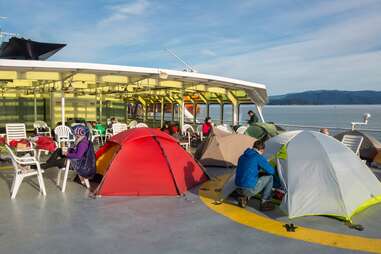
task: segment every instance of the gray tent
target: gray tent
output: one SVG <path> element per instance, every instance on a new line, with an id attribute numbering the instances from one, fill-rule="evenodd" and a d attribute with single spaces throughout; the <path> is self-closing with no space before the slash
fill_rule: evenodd
<path id="1" fill-rule="evenodd" d="M 269 158 L 274 157 L 277 163 L 277 170 L 282 183 L 286 191 L 281 207 L 287 214 L 289 218 L 311 215 L 327 215 L 349 220 L 355 214 L 374 204 L 381 202 L 381 184 L 368 167 L 349 149 L 342 143 L 331 137 L 317 132 L 307 131 L 294 131 L 284 133 L 272 138 L 266 142 L 267 150 L 265 156 Z M 236 187 L 234 183 L 235 174 L 232 174 L 225 184 L 221 192 L 220 199 L 225 199 Z"/>
<path id="2" fill-rule="evenodd" d="M 332 137 L 317 132 L 309 131 L 296 132 L 281 134 L 290 138 L 286 142 L 279 137 L 275 137 L 267 141 L 268 146 L 280 145 L 282 147 L 278 153 L 277 158 L 277 169 L 280 177 L 287 191 L 281 206 L 290 218 L 310 215 L 326 215 L 333 216 L 349 220 L 355 214 L 374 204 L 381 202 L 381 184 L 376 177 L 366 165 L 348 148 L 343 144 Z"/>

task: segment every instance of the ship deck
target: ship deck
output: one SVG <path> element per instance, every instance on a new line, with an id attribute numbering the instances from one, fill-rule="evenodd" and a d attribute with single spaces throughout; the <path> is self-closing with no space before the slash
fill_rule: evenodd
<path id="1" fill-rule="evenodd" d="M 292 220 L 300 228 L 308 229 L 296 240 L 293 234 L 298 235 L 298 228 L 294 234 L 285 230 L 278 232 L 264 232 L 263 228 L 256 228 L 264 219 L 288 224 L 287 218 L 278 210 L 263 214 L 257 210 L 257 201 L 253 199 L 245 211 L 258 217 L 258 222 L 250 225 L 244 222 L 246 218 L 232 219 L 228 209 L 222 213 L 214 211 L 200 193 L 208 188 L 200 187 L 192 190 L 180 197 L 116 197 L 88 198 L 89 190 L 70 180 L 65 193 L 61 193 L 55 184 L 56 169 L 48 169 L 44 176 L 48 196 L 42 196 L 38 191 L 37 179 L 33 178 L 23 183 L 15 200 L 10 200 L 9 193 L 11 179 L 4 170 L 10 167 L 2 164 L 0 184 L 0 223 L 1 227 L 0 238 L 1 253 L 146 253 L 349 253 L 357 253 L 356 249 L 381 252 L 381 225 L 381 205 L 373 206 L 353 218 L 354 222 L 364 226 L 365 231 L 357 231 L 348 227 L 342 222 L 331 218 L 315 216 Z M 214 177 L 224 175 L 230 172 L 220 168 L 209 168 L 208 172 Z M 311 241 L 308 230 L 318 230 L 321 243 Z M 341 235 L 360 242 L 350 245 L 340 245 Z M 327 245 L 325 232 L 334 233 L 331 243 Z M 369 250 L 369 242 L 375 246 Z M 381 171 L 376 171 L 377 176 L 381 176 Z"/>

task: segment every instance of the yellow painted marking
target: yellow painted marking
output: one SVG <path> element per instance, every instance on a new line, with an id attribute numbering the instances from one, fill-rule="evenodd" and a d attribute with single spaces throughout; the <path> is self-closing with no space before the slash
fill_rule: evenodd
<path id="1" fill-rule="evenodd" d="M 286 223 L 265 217 L 264 217 L 245 209 L 243 209 L 234 204 L 224 203 L 217 205 L 215 203 L 218 193 L 215 189 L 221 189 L 223 184 L 229 175 L 225 175 L 214 180 L 209 181 L 203 184 L 199 191 L 200 198 L 204 204 L 212 210 L 236 222 L 256 229 L 268 233 L 279 236 L 332 247 L 377 253 L 381 253 L 381 239 L 371 238 L 328 232 L 304 227 L 300 227 L 294 232 L 287 232 L 283 226 Z"/>

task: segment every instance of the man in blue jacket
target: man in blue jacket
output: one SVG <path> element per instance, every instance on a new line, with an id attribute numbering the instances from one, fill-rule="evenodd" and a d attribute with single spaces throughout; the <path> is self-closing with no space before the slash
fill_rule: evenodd
<path id="1" fill-rule="evenodd" d="M 273 210 L 274 206 L 271 202 L 272 189 L 273 185 L 273 176 L 275 173 L 274 169 L 267 161 L 262 155 L 265 150 L 265 146 L 263 141 L 259 140 L 254 143 L 253 149 L 248 148 L 239 158 L 236 172 L 235 183 L 238 187 L 238 191 L 242 196 L 238 200 L 240 206 L 244 208 L 247 204 L 249 199 L 259 193 L 262 193 L 260 209 L 262 211 L 266 211 Z M 258 173 L 261 168 L 268 175 L 258 177 Z"/>

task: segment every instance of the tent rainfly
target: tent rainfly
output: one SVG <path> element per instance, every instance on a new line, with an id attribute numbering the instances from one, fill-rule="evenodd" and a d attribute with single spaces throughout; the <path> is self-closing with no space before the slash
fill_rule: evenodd
<path id="1" fill-rule="evenodd" d="M 317 132 L 309 131 L 296 131 L 291 133 L 287 132 L 271 139 L 266 142 L 267 146 L 272 149 L 276 147 L 281 147 L 276 156 L 278 174 L 286 190 L 286 194 L 282 202 L 281 208 L 287 213 L 289 218 L 293 218 L 310 215 L 325 215 L 332 216 L 347 220 L 350 220 L 352 216 L 373 205 L 381 202 L 381 184 L 365 163 L 343 144 L 332 137 Z M 269 156 L 272 151 L 269 150 L 266 155 Z"/>
<path id="2" fill-rule="evenodd" d="M 195 156 L 200 162 L 203 166 L 208 166 L 227 167 L 236 166 L 239 158 L 247 148 L 252 147 L 256 139 L 245 135 L 241 135 L 233 133 L 226 132 L 217 128 L 213 128 L 211 133 L 208 138 L 197 150 Z"/>
<path id="3" fill-rule="evenodd" d="M 173 195 L 179 195 L 198 184 L 208 180 L 207 176 L 191 155 L 184 150 L 177 142 L 176 140 L 167 134 L 156 129 L 146 128 L 135 128 L 120 133 L 112 137 L 102 155 L 97 153 L 97 172 L 104 176 L 96 192 L 97 195 L 106 196 L 125 196 L 130 195 L 134 196 Z"/>
<path id="4" fill-rule="evenodd" d="M 303 216 L 320 215 L 331 216 L 350 221 L 354 215 L 373 205 L 381 202 L 381 184 L 368 167 L 349 149 L 342 143 L 331 137 L 317 132 L 307 131 L 293 131 L 283 133 L 266 141 L 266 152 L 264 156 L 271 160 L 275 159 L 279 178 L 286 192 L 281 205 L 281 209 L 286 212 L 289 218 L 294 218 Z M 235 172 L 226 181 L 217 200 L 222 201 L 228 197 L 237 187 L 234 182 Z"/>

